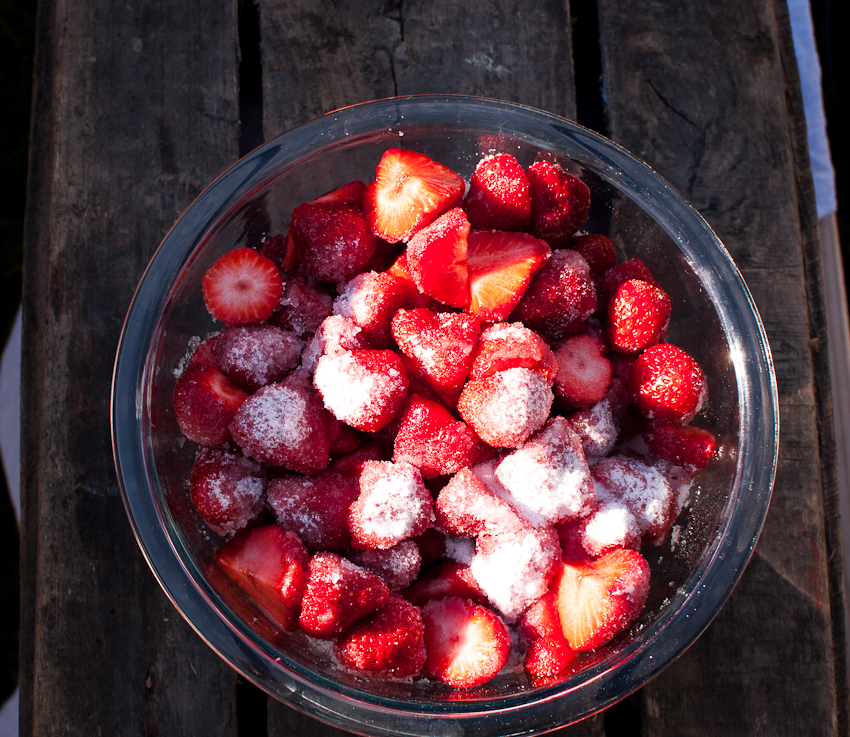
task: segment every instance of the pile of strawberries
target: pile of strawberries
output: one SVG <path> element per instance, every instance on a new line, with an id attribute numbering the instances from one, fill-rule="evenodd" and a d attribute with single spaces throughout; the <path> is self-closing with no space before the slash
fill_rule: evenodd
<path id="1" fill-rule="evenodd" d="M 636 620 L 649 594 L 649 570 L 640 546 L 665 539 L 687 499 L 692 477 L 716 452 L 712 433 L 691 424 L 706 399 L 703 371 L 688 354 L 666 341 L 672 302 L 639 257 L 617 264 L 613 244 L 605 235 L 582 232 L 590 207 L 589 187 L 556 164 L 541 159 L 525 170 L 512 155 L 483 157 L 469 181 L 422 154 L 393 148 L 385 152 L 369 185 L 357 180 L 294 209 L 288 233 L 224 254 L 203 277 L 206 308 L 226 326 L 194 348 L 173 392 L 176 417 L 183 434 L 200 445 L 190 480 L 192 500 L 207 526 L 226 538 L 216 560 L 279 628 L 330 641 L 339 667 L 377 678 L 431 677 L 459 689 L 483 684 L 504 668 L 512 653 L 536 682 L 567 672 L 578 652 L 597 648 Z"/>

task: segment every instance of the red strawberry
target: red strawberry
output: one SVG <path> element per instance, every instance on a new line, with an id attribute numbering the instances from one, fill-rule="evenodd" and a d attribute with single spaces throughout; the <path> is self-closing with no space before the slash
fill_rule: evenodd
<path id="1" fill-rule="evenodd" d="M 323 321 L 314 335 L 307 343 L 302 354 L 302 367 L 309 372 L 314 373 L 320 358 L 325 355 L 335 356 L 354 350 L 367 350 L 373 347 L 363 331 L 352 319 L 332 314 Z"/>
<path id="2" fill-rule="evenodd" d="M 239 248 L 226 253 L 217 260 L 204 275 L 202 282 L 203 297 L 208 310 L 216 318 L 229 325 L 261 322 L 267 320 L 278 306 L 283 289 L 281 274 L 274 262 L 249 248 Z"/>
<path id="3" fill-rule="evenodd" d="M 173 400 L 176 420 L 181 431 L 187 438 L 201 445 L 219 445 L 231 439 L 229 425 L 237 411 L 249 395 L 235 384 L 223 373 L 213 366 L 196 363 L 188 367 L 176 382 Z"/>
<path id="4" fill-rule="evenodd" d="M 528 181 L 524 170 L 515 157 L 509 154 L 494 154 L 480 160 L 471 178 L 470 187 L 463 205 L 472 227 L 478 229 L 513 231 L 527 230 L 531 216 L 531 204 Z"/>
<path id="5" fill-rule="evenodd" d="M 545 242 L 526 233 L 476 230 L 469 234 L 467 256 L 470 297 L 468 311 L 478 315 L 484 320 L 493 321 L 505 320 L 516 307 L 536 273 L 542 268 L 551 254 L 551 250 Z"/>
<path id="6" fill-rule="evenodd" d="M 362 469 L 362 464 L 368 461 L 385 461 L 390 460 L 391 450 L 377 443 L 369 443 L 362 446 L 356 450 L 334 461 L 331 467 L 333 470 L 346 475 L 350 475 L 357 477 Z"/>
<path id="7" fill-rule="evenodd" d="M 424 479 L 454 473 L 474 462 L 479 454 L 481 443 L 469 426 L 452 416 L 441 404 L 413 395 L 408 400 L 402 414 L 395 440 L 393 458 L 395 462 L 404 461 L 418 467 Z"/>
<path id="8" fill-rule="evenodd" d="M 293 630 L 296 624 L 305 583 L 309 555 L 296 535 L 271 524 L 240 533 L 226 543 L 217 556 L 217 561 L 228 574 L 276 624 L 285 630 Z"/>
<path id="9" fill-rule="evenodd" d="M 538 161 L 530 166 L 527 173 L 531 203 L 531 233 L 544 240 L 553 248 L 563 247 L 572 235 L 584 224 L 588 217 L 590 201 L 590 190 L 581 180 L 563 170 L 559 165 L 546 161 Z"/>
<path id="10" fill-rule="evenodd" d="M 296 367 L 300 360 L 302 343 L 293 333 L 273 325 L 265 324 L 227 326 L 218 335 L 213 350 L 221 370 L 235 382 L 250 392 L 255 392 L 261 387 L 279 380 L 290 370 Z"/>
<path id="11" fill-rule="evenodd" d="M 657 286 L 657 283 L 648 267 L 640 257 L 634 257 L 606 271 L 599 282 L 598 300 L 599 308 L 607 310 L 608 303 L 623 283 L 631 279 L 637 279 L 649 282 Z"/>
<path id="12" fill-rule="evenodd" d="M 398 595 L 391 594 L 387 602 L 381 610 L 357 622 L 337 640 L 333 649 L 334 655 L 344 667 L 379 677 L 403 678 L 417 674 L 425 663 L 424 627 L 419 609 Z"/>
<path id="13" fill-rule="evenodd" d="M 363 181 L 355 180 L 331 191 L 313 200 L 312 204 L 339 204 L 355 206 L 362 208 L 363 195 L 366 185 Z"/>
<path id="14" fill-rule="evenodd" d="M 286 279 L 283 293 L 280 300 L 280 307 L 271 318 L 270 322 L 291 331 L 300 337 L 315 333 L 324 320 L 332 314 L 333 298 L 324 290 L 300 276 L 295 276 Z"/>
<path id="15" fill-rule="evenodd" d="M 519 323 L 503 323 L 493 325 L 482 331 L 469 374 L 470 379 L 484 378 L 498 371 L 519 367 L 535 370 L 548 380 L 553 381 L 558 369 L 557 359 L 552 351 L 541 337 Z"/>
<path id="16" fill-rule="evenodd" d="M 510 650 L 510 637 L 504 623 L 491 609 L 459 598 L 450 597 L 431 601 L 422 606 L 422 615 L 425 631 L 424 637 L 427 657 L 424 667 L 426 673 L 455 688 L 468 688 L 486 683 L 500 671 L 507 661 Z"/>
<path id="17" fill-rule="evenodd" d="M 574 236 L 565 244 L 565 248 L 577 251 L 585 258 L 590 268 L 591 276 L 595 279 L 599 278 L 607 271 L 616 265 L 616 249 L 610 238 L 601 234 L 585 234 Z"/>
<path id="18" fill-rule="evenodd" d="M 554 383 L 554 389 L 556 394 L 574 407 L 586 407 L 602 400 L 610 388 L 613 375 L 611 363 L 601 352 L 598 341 L 585 333 L 567 338 L 555 352 L 558 365 L 558 370 Z"/>
<path id="19" fill-rule="evenodd" d="M 386 150 L 376 168 L 375 180 L 366 187 L 363 200 L 368 222 L 372 232 L 377 236 L 391 242 L 408 241 L 414 233 L 460 202 L 465 190 L 465 183 L 461 177 L 446 167 L 420 153 L 399 149 Z"/>
<path id="20" fill-rule="evenodd" d="M 444 561 L 431 569 L 411 585 L 404 593 L 405 598 L 420 607 L 432 599 L 439 599 L 451 596 L 473 601 L 477 603 L 486 603 L 486 598 L 471 575 L 468 566 L 454 561 Z"/>
<path id="21" fill-rule="evenodd" d="M 404 305 L 406 293 L 404 284 L 389 272 L 365 272 L 356 276 L 341 288 L 340 295 L 334 302 L 334 314 L 352 319 L 362 330 L 373 346 L 377 348 L 388 348 L 394 345 L 390 329 L 390 322 L 396 311 Z"/>
<path id="22" fill-rule="evenodd" d="M 287 270 L 293 266 L 295 262 L 295 243 L 293 238 L 281 234 L 277 234 L 261 241 L 260 254 L 269 259 L 282 270 Z"/>
<path id="23" fill-rule="evenodd" d="M 563 635 L 555 593 L 550 590 L 523 613 L 520 623 L 520 631 L 529 643 L 525 659 L 525 667 L 529 674 L 538 678 L 546 678 L 556 675 L 565 669 L 575 658 L 577 654 L 571 647 Z"/>
<path id="24" fill-rule="evenodd" d="M 214 353 L 214 349 L 215 341 L 217 336 L 213 335 L 198 344 L 191 356 L 189 365 L 201 365 L 212 366 L 216 368 L 220 368 Z"/>
<path id="25" fill-rule="evenodd" d="M 331 639 L 347 631 L 356 621 L 381 609 L 389 599 L 389 590 L 383 580 L 374 574 L 333 553 L 317 553 L 309 562 L 298 627 L 308 635 L 321 639 Z"/>
<path id="26" fill-rule="evenodd" d="M 711 432 L 694 426 L 682 426 L 665 423 L 648 423 L 643 432 L 643 437 L 650 451 L 661 459 L 680 467 L 691 473 L 703 469 L 713 457 L 716 450 L 716 438 Z"/>
<path id="27" fill-rule="evenodd" d="M 422 563 L 422 559 L 417 542 L 409 538 L 387 549 L 379 550 L 372 549 L 364 550 L 354 550 L 349 553 L 349 559 L 358 565 L 380 577 L 386 584 L 390 590 L 396 592 L 406 588 L 418 577 Z"/>
<path id="28" fill-rule="evenodd" d="M 580 651 L 591 650 L 607 642 L 617 633 L 636 620 L 647 598 L 649 589 L 649 566 L 637 551 L 617 548 L 596 559 L 583 561 L 577 560 L 563 561 L 553 583 L 563 634 L 572 648 Z"/>
<path id="29" fill-rule="evenodd" d="M 701 408 L 705 395 L 705 379 L 702 370 L 695 360 L 684 351 L 671 344 L 660 343 L 647 348 L 635 361 L 630 369 L 629 381 L 637 406 L 647 419 L 683 424 L 691 420 Z"/>
<path id="30" fill-rule="evenodd" d="M 624 502 L 611 499 L 600 503 L 591 515 L 581 521 L 581 542 L 585 550 L 593 557 L 598 557 L 605 552 L 616 547 L 639 550 L 642 540 L 642 527 L 629 506 Z"/>
<path id="31" fill-rule="evenodd" d="M 413 361 L 417 370 L 437 392 L 447 405 L 454 405 L 469 371 L 480 330 L 480 323 L 477 317 L 461 313 L 438 313 L 422 308 L 411 310 L 399 309 L 392 321 L 391 327 L 393 336 L 402 352 Z"/>
<path id="32" fill-rule="evenodd" d="M 353 428 L 332 416 L 332 414 L 327 417 L 328 423 L 329 451 L 332 457 L 337 457 L 347 455 L 357 450 L 363 443 L 364 436 Z"/>
<path id="33" fill-rule="evenodd" d="M 608 304 L 608 337 L 614 349 L 625 353 L 636 353 L 664 339 L 668 329 L 671 310 L 670 297 L 659 287 L 646 281 L 634 279 L 623 283 Z"/>
<path id="34" fill-rule="evenodd" d="M 402 286 L 403 290 L 403 302 L 402 306 L 407 309 L 411 309 L 423 307 L 427 307 L 434 299 L 420 292 L 409 270 L 406 252 L 400 255 L 388 270 L 388 273 L 392 274 Z"/>
<path id="35" fill-rule="evenodd" d="M 261 466 L 226 446 L 201 448 L 189 476 L 191 497 L 196 508 L 209 527 L 219 534 L 231 535 L 246 527 L 257 518 L 265 506 L 266 490 L 266 475 Z"/>
<path id="36" fill-rule="evenodd" d="M 420 292 L 433 298 L 446 305 L 465 309 L 469 302 L 469 282 L 467 264 L 467 239 L 470 227 L 464 211 L 457 206 L 445 213 L 431 223 L 416 232 L 407 245 L 406 253 L 408 270 Z"/>
<path id="37" fill-rule="evenodd" d="M 435 504 L 436 527 L 448 534 L 465 537 L 472 537 L 487 533 L 515 534 L 526 528 L 528 524 L 511 504 L 498 496 L 470 468 L 464 468 L 454 476 L 438 494 Z"/>
<path id="38" fill-rule="evenodd" d="M 376 250 L 375 238 L 369 230 L 362 209 L 348 205 L 303 203 L 293 211 L 290 229 L 299 248 L 299 262 L 306 273 L 322 282 L 340 283 L 358 274 Z"/>

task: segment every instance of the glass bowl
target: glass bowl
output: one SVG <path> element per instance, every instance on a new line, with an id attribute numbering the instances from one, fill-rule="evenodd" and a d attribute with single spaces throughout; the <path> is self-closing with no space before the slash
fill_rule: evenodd
<path id="1" fill-rule="evenodd" d="M 168 233 L 145 272 L 128 313 L 117 354 L 112 390 L 112 425 L 114 457 L 126 509 L 140 547 L 163 589 L 200 636 L 231 666 L 274 697 L 325 722 L 354 733 L 382 735 L 477 734 L 539 734 L 587 717 L 637 690 L 694 642 L 726 601 L 751 556 L 769 504 L 777 457 L 779 421 L 775 377 L 766 336 L 749 292 L 727 251 L 702 218 L 656 173 L 615 144 L 565 119 L 520 105 L 466 96 L 420 96 L 368 102 L 333 112 L 298 127 L 265 144 L 227 170 L 199 196 Z M 239 246 L 256 246 L 265 235 L 285 233 L 293 207 L 353 179 L 369 180 L 384 149 L 406 147 L 428 155 L 468 178 L 481 156 L 497 152 L 513 153 L 525 167 L 540 157 L 556 161 L 586 182 L 593 196 L 587 231 L 608 233 L 623 259 L 640 255 L 672 300 L 673 315 L 669 340 L 693 355 L 706 372 L 709 400 L 697 422 L 717 435 L 719 456 L 696 477 L 691 500 L 675 525 L 672 538 L 642 550 L 651 567 L 652 585 L 649 599 L 638 621 L 601 649 L 580 657 L 569 671 L 545 683 L 531 682 L 517 661 L 484 686 L 459 692 L 423 678 L 401 682 L 375 681 L 347 674 L 334 666 L 327 649 L 297 633 L 281 634 L 215 564 L 212 551 L 223 541 L 205 526 L 191 504 L 187 480 L 197 447 L 179 434 L 171 401 L 175 380 L 186 360 L 188 343 L 218 330 L 201 298 L 201 276 L 223 252 Z"/>

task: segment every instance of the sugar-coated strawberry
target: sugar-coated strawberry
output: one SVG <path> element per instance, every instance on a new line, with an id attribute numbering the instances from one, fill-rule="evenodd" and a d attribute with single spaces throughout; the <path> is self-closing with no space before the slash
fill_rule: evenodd
<path id="1" fill-rule="evenodd" d="M 581 526 L 581 540 L 583 548 L 592 557 L 598 557 L 609 550 L 617 547 L 638 550 L 641 544 L 642 536 L 641 525 L 628 505 L 624 502 L 611 499 L 601 503 L 590 516 L 584 519 Z"/>
<path id="2" fill-rule="evenodd" d="M 593 314 L 597 306 L 596 292 L 588 264 L 579 253 L 568 250 L 553 251 L 552 256 L 534 278 L 511 316 L 512 320 L 521 322 L 527 327 L 553 339 L 560 339 L 585 329 L 587 319 Z"/>
<path id="3" fill-rule="evenodd" d="M 624 282 L 633 279 L 639 279 L 657 285 L 657 282 L 646 264 L 640 257 L 634 257 L 615 266 L 604 273 L 599 282 L 598 303 L 601 309 L 605 310 L 610 300 Z"/>
<path id="4" fill-rule="evenodd" d="M 302 606 L 298 622 L 300 629 L 308 635 L 321 639 L 332 639 L 346 632 L 356 621 L 381 609 L 389 599 L 389 589 L 381 578 L 338 555 L 331 553 L 317 553 L 310 560 L 307 571 L 306 584 L 302 600 Z"/>
<path id="5" fill-rule="evenodd" d="M 549 381 L 554 381 L 558 368 L 557 359 L 547 343 L 537 334 L 518 323 L 496 323 L 484 329 L 480 336 L 469 374 L 469 379 L 479 379 L 484 378 L 496 372 L 512 368 L 528 368 L 538 372 Z"/>
<path id="6" fill-rule="evenodd" d="M 581 180 L 562 169 L 558 164 L 541 160 L 531 165 L 527 173 L 531 203 L 531 232 L 536 236 L 543 239 L 553 248 L 563 247 L 569 239 L 586 221 L 589 213 L 590 199 L 590 190 Z"/>
<path id="7" fill-rule="evenodd" d="M 254 392 L 263 386 L 282 379 L 288 371 L 296 367 L 300 360 L 302 344 L 300 340 L 291 332 L 273 325 L 263 323 L 249 325 L 227 326 L 218 335 L 213 350 L 219 366 L 224 373 L 236 383 L 250 392 Z"/>
<path id="8" fill-rule="evenodd" d="M 693 426 L 684 426 L 667 423 L 648 423 L 643 432 L 643 437 L 650 451 L 656 456 L 668 462 L 681 467 L 692 473 L 704 468 L 714 456 L 717 446 L 715 435 L 707 430 Z"/>
<path id="9" fill-rule="evenodd" d="M 217 561 L 228 574 L 278 626 L 287 631 L 295 630 L 305 584 L 309 556 L 297 535 L 272 524 L 268 524 L 239 533 L 225 544 L 217 556 Z"/>
<path id="10" fill-rule="evenodd" d="M 558 368 L 554 381 L 554 392 L 571 407 L 585 407 L 590 406 L 602 400 L 610 388 L 613 376 L 613 372 L 610 360 L 601 353 L 598 342 L 586 333 L 569 337 L 555 350 Z"/>
<path id="11" fill-rule="evenodd" d="M 299 264 L 306 273 L 322 282 L 338 283 L 350 279 L 358 273 L 369 260 L 375 251 L 375 239 L 368 226 L 363 211 L 357 207 L 342 204 L 304 203 L 294 209 L 289 231 L 294 234 L 299 252 Z"/>
<path id="12" fill-rule="evenodd" d="M 242 448 L 245 454 L 259 461 L 301 473 L 314 474 L 326 469 L 330 461 L 326 411 L 306 372 L 299 369 L 289 374 L 283 381 L 265 386 L 243 402 L 229 426 L 233 438 Z"/>
<path id="13" fill-rule="evenodd" d="M 608 303 L 608 337 L 613 348 L 621 352 L 636 353 L 664 339 L 668 330 L 671 310 L 670 298 L 660 287 L 643 280 L 633 279 L 623 283 Z"/>
<path id="14" fill-rule="evenodd" d="M 405 289 L 403 284 L 389 272 L 365 272 L 358 275 L 341 287 L 339 296 L 333 303 L 333 313 L 351 319 L 363 330 L 366 337 L 375 348 L 388 348 L 393 346 L 390 324 L 395 313 L 405 303 Z"/>
<path id="15" fill-rule="evenodd" d="M 320 286 L 300 276 L 287 277 L 284 286 L 284 290 L 280 300 L 280 307 L 268 321 L 290 331 L 299 337 L 303 338 L 308 335 L 314 334 L 325 319 L 332 314 L 333 297 Z"/>
<path id="16" fill-rule="evenodd" d="M 266 473 L 260 465 L 243 456 L 241 452 L 227 446 L 201 447 L 189 476 L 191 500 L 207 525 L 214 531 L 223 535 L 232 535 L 256 520 L 265 507 L 266 489 Z"/>
<path id="17" fill-rule="evenodd" d="M 358 180 L 354 180 L 323 195 L 312 200 L 312 204 L 335 204 L 348 205 L 362 208 L 363 196 L 366 186 L 364 182 Z"/>
<path id="18" fill-rule="evenodd" d="M 537 371 L 519 367 L 496 372 L 482 379 L 471 380 L 466 383 L 457 404 L 460 415 L 484 442 L 494 447 L 516 448 L 542 427 L 548 417 L 554 398 L 549 381 Z"/>
<path id="19" fill-rule="evenodd" d="M 705 377 L 698 363 L 686 352 L 669 343 L 660 343 L 649 347 L 635 360 L 630 369 L 629 381 L 636 405 L 647 419 L 676 423 L 687 423 L 699 412 L 703 404 L 706 392 Z"/>
<path id="20" fill-rule="evenodd" d="M 432 599 L 440 599 L 446 597 L 457 597 L 479 603 L 486 603 L 486 597 L 480 589 L 469 571 L 469 566 L 452 560 L 448 560 L 440 563 L 430 569 L 403 592 L 406 599 L 419 606 L 423 605 Z"/>
<path id="21" fill-rule="evenodd" d="M 391 594 L 387 602 L 381 610 L 357 622 L 336 641 L 333 650 L 334 656 L 345 667 L 381 678 L 404 678 L 417 674 L 425 663 L 426 653 L 424 642 L 424 628 L 419 608 L 397 595 Z"/>
<path id="22" fill-rule="evenodd" d="M 407 245 L 406 254 L 409 273 L 420 292 L 450 306 L 464 308 L 469 304 L 469 279 L 467 263 L 467 242 L 470 226 L 463 209 L 456 207 L 446 212 L 431 223 L 416 232 Z"/>
<path id="23" fill-rule="evenodd" d="M 473 228 L 479 229 L 513 231 L 527 230 L 531 216 L 531 203 L 528 180 L 524 170 L 515 157 L 509 154 L 495 154 L 481 159 L 471 177 L 469 190 L 465 198 L 463 206 Z"/>
<path id="24" fill-rule="evenodd" d="M 392 334 L 402 352 L 413 361 L 418 371 L 448 405 L 454 405 L 469 371 L 480 332 L 480 322 L 477 317 L 462 313 L 437 313 L 421 308 L 412 310 L 398 310 L 391 323 Z"/>
<path id="25" fill-rule="evenodd" d="M 357 497 L 359 492 L 355 478 L 329 470 L 313 476 L 297 474 L 285 474 L 269 481 L 267 502 L 281 528 L 295 532 L 310 551 L 346 552 L 350 547 L 350 534 L 348 524 L 348 507 Z"/>
<path id="26" fill-rule="evenodd" d="M 584 561 L 563 561 L 552 586 L 557 597 L 559 614 L 563 633 L 572 648 L 579 651 L 591 650 L 605 643 L 636 620 L 647 598 L 649 589 L 649 566 L 639 553 L 633 550 L 615 549 L 597 559 Z"/>
<path id="27" fill-rule="evenodd" d="M 320 358 L 315 371 L 314 382 L 326 406 L 336 418 L 359 430 L 374 432 L 386 426 L 402 408 L 410 384 L 398 354 L 388 350 L 355 350 Z"/>
<path id="28" fill-rule="evenodd" d="M 369 226 L 375 235 L 390 242 L 408 241 L 414 233 L 437 218 L 442 213 L 459 204 L 465 191 L 465 183 L 460 176 L 441 164 L 422 154 L 402 149 L 387 149 L 376 167 L 375 178 L 365 189 L 363 200 Z"/>
<path id="29" fill-rule="evenodd" d="M 468 242 L 467 261 L 469 277 L 469 300 L 467 310 L 485 320 L 496 321 L 507 319 L 520 300 L 534 277 L 550 257 L 551 250 L 545 242 L 526 233 L 489 230 L 472 230 L 469 235 Z"/>
<path id="30" fill-rule="evenodd" d="M 360 550 L 354 550 L 349 553 L 349 557 L 353 562 L 380 577 L 386 584 L 390 591 L 397 592 L 407 588 L 418 576 L 421 569 L 422 559 L 417 542 L 411 539 L 406 539 L 387 549 L 378 550 L 374 549 Z"/>
<path id="31" fill-rule="evenodd" d="M 414 394 L 408 400 L 402 413 L 395 440 L 393 458 L 395 462 L 405 461 L 419 468 L 424 479 L 453 473 L 473 463 L 479 455 L 481 442 L 468 425 L 452 416 L 442 405 Z"/>
<path id="32" fill-rule="evenodd" d="M 571 647 L 563 635 L 555 593 L 551 591 L 545 594 L 523 613 L 520 623 L 520 631 L 529 644 L 525 657 L 524 664 L 529 674 L 538 678 L 548 678 L 556 675 L 565 669 L 575 658 L 577 654 Z"/>
<path id="33" fill-rule="evenodd" d="M 392 449 L 378 443 L 366 443 L 356 450 L 335 460 L 331 465 L 331 469 L 340 473 L 357 477 L 362 469 L 362 464 L 368 461 L 391 461 Z"/>
<path id="34" fill-rule="evenodd" d="M 453 476 L 438 494 L 435 503 L 435 515 L 437 527 L 448 534 L 468 537 L 472 537 L 487 533 L 515 533 L 526 528 L 527 523 L 510 503 L 499 496 L 471 469 L 464 468 Z"/>
<path id="35" fill-rule="evenodd" d="M 585 518 L 572 519 L 556 524 L 554 528 L 558 537 L 561 550 L 561 556 L 562 560 L 589 560 L 591 556 L 590 557 L 583 545 L 583 537 Z"/>
<path id="36" fill-rule="evenodd" d="M 202 288 L 205 305 L 213 317 L 229 325 L 255 323 L 267 320 L 278 306 L 283 289 L 281 274 L 274 262 L 250 248 L 238 248 L 224 254 L 211 266 L 202 279 Z"/>
<path id="37" fill-rule="evenodd" d="M 249 395 L 235 384 L 224 373 L 212 366 L 195 364 L 188 367 L 176 381 L 173 400 L 176 419 L 181 432 L 189 439 L 201 445 L 218 445 L 228 442 L 231 438 L 229 425 L 237 411 Z"/>
<path id="38" fill-rule="evenodd" d="M 590 407 L 578 410 L 570 414 L 567 418 L 571 426 L 579 437 L 586 457 L 591 458 L 604 458 L 610 453 L 616 443 L 619 432 L 619 425 L 615 417 L 611 401 L 607 396 Z"/>
<path id="39" fill-rule="evenodd" d="M 595 279 L 599 278 L 607 271 L 616 265 L 616 250 L 612 240 L 603 234 L 590 233 L 574 236 L 565 244 L 565 248 L 577 251 L 585 258 L 590 268 L 591 276 Z"/>
<path id="40" fill-rule="evenodd" d="M 348 351 L 359 350 L 366 350 L 374 348 L 362 328 L 351 319 L 337 315 L 332 315 L 324 320 L 314 335 L 307 343 L 302 354 L 302 367 L 310 373 L 314 373 L 318 364 L 319 359 L 324 355 L 339 355 Z"/>
<path id="41" fill-rule="evenodd" d="M 487 682 L 499 672 L 507 661 L 510 650 L 510 636 L 505 625 L 495 612 L 488 608 L 460 598 L 448 597 L 429 601 L 422 608 L 422 615 L 425 631 L 424 637 L 427 654 L 424 670 L 427 674 L 455 688 L 470 688 Z"/>
<path id="42" fill-rule="evenodd" d="M 359 495 L 349 508 L 348 518 L 353 547 L 361 549 L 386 549 L 421 533 L 432 524 L 434 517 L 432 496 L 423 483 L 419 469 L 407 463 L 368 461 L 362 465 L 359 477 Z"/>

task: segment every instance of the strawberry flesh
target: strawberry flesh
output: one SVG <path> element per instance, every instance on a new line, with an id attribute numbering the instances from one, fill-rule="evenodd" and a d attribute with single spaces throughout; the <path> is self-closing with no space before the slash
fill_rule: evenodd
<path id="1" fill-rule="evenodd" d="M 212 316 L 229 325 L 234 325 L 261 322 L 269 318 L 278 306 L 283 289 L 283 284 L 279 269 L 274 262 L 250 248 L 239 248 L 224 254 L 211 266 L 202 279 L 202 290 L 206 306 Z"/>

